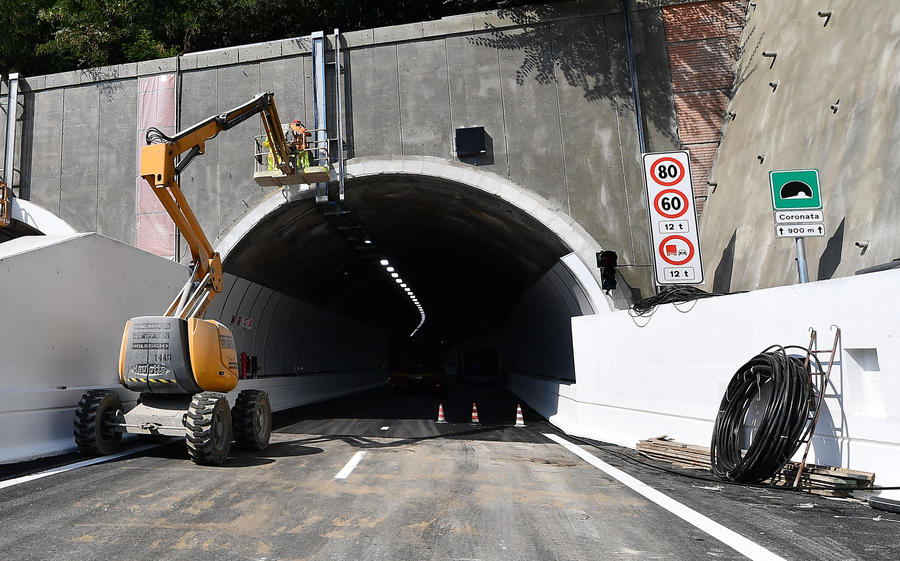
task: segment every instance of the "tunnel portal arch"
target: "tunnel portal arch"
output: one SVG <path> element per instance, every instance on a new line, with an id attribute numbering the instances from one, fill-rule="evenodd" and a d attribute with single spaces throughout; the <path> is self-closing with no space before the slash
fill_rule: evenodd
<path id="1" fill-rule="evenodd" d="M 620 291 L 613 293 L 612 298 L 604 297 L 599 288 L 598 278 L 592 270 L 592 262 L 601 247 L 574 219 L 546 199 L 492 172 L 441 158 L 422 156 L 373 156 L 347 160 L 345 167 L 345 178 L 349 191 L 361 180 L 406 176 L 451 183 L 463 189 L 471 189 L 497 198 L 528 215 L 551 232 L 574 254 L 564 261 L 576 276 L 589 298 L 594 312 L 601 313 L 614 309 L 613 301 L 623 297 Z M 276 191 L 265 197 L 220 237 L 215 244 L 223 262 L 228 262 L 230 256 L 243 239 L 276 210 L 296 200 L 310 199 L 315 195 L 310 186 L 303 186 L 291 195 Z"/>
<path id="2" fill-rule="evenodd" d="M 385 332 L 406 335 L 419 318 L 414 306 L 398 306 L 397 297 L 405 297 L 377 263 L 384 255 L 413 289 L 429 315 L 425 327 L 461 344 L 493 346 L 501 350 L 505 370 L 574 379 L 570 317 L 612 311 L 615 302 L 602 292 L 589 264 L 600 247 L 579 224 L 545 199 L 497 175 L 467 165 L 431 157 L 366 157 L 346 162 L 347 206 L 358 213 L 377 248 L 374 253 L 342 236 L 331 212 L 316 203 L 313 190 L 305 186 L 289 194 L 276 191 L 265 197 L 216 241 L 226 271 L 339 314 L 379 323 Z"/>

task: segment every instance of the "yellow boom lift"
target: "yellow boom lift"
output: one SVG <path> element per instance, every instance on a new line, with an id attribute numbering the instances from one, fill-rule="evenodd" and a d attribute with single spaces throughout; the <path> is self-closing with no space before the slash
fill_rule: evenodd
<path id="1" fill-rule="evenodd" d="M 227 459 L 233 437 L 243 449 L 260 450 L 268 445 L 271 429 L 271 409 L 267 392 L 243 389 L 237 396 L 234 408 L 230 408 L 225 395 L 238 385 L 238 365 L 233 336 L 227 327 L 213 320 L 201 319 L 213 297 L 222 290 L 222 266 L 220 256 L 214 251 L 176 181 L 176 177 L 195 157 L 205 153 L 205 142 L 259 113 L 274 160 L 282 175 L 295 175 L 291 152 L 279 120 L 272 93 L 266 92 L 225 113 L 212 116 L 170 137 L 153 127 L 147 131 L 147 145 L 142 149 L 140 174 L 148 183 L 174 221 L 190 248 L 192 258 L 190 278 L 163 315 L 134 317 L 126 323 L 119 360 L 119 381 L 126 388 L 140 393 L 136 406 L 125 411 L 118 395 L 110 390 L 93 390 L 84 394 L 76 409 L 74 427 L 75 442 L 82 452 L 90 454 L 110 454 L 117 450 L 123 433 L 136 433 L 146 437 L 185 436 L 191 460 L 199 464 L 220 465 Z"/>

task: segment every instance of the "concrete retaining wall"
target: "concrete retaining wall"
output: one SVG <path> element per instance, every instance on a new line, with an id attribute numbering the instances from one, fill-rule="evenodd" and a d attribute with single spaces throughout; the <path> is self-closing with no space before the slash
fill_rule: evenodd
<path id="1" fill-rule="evenodd" d="M 72 427 L 74 408 L 85 389 L 106 388 L 118 391 L 126 403 L 133 403 L 137 396 L 117 385 L 116 370 L 122 331 L 127 318 L 165 309 L 186 278 L 186 268 L 97 234 L 84 234 L 65 237 L 28 236 L 0 244 L 0 291 L 3 295 L 5 320 L 0 335 L 0 418 L 4 423 L 0 439 L 0 464 L 73 450 Z M 263 378 L 241 381 L 238 389 L 255 388 L 270 390 L 274 409 L 283 409 L 342 395 L 384 383 L 384 336 L 372 329 L 342 319 L 242 279 L 228 277 L 227 292 L 215 300 L 208 316 L 228 324 L 233 312 L 255 320 L 249 329 L 232 324 L 238 351 L 258 355 Z"/>
<path id="2" fill-rule="evenodd" d="M 892 293 L 900 281 L 900 270 L 701 300 L 690 304 L 662 306 L 649 318 L 633 318 L 625 311 L 572 318 L 576 384 L 514 375 L 509 385 L 531 405 L 567 432 L 634 448 L 638 440 L 665 434 L 683 442 L 708 446 L 716 413 L 727 385 L 737 368 L 771 344 L 807 346 L 810 326 L 818 331 L 819 349 L 831 349 L 833 324 L 842 328 L 842 338 L 825 403 L 826 408 L 818 424 L 811 454 L 813 462 L 875 472 L 879 486 L 900 486 L 900 378 L 900 302 L 875 296 Z"/>
<path id="3" fill-rule="evenodd" d="M 900 237 L 896 236 L 900 204 L 896 188 L 900 162 L 894 155 L 900 140 L 900 17 L 895 0 L 831 0 L 827 2 L 760 0 L 751 5 L 741 42 L 735 89 L 727 110 L 735 115 L 724 122 L 723 138 L 711 179 L 717 186 L 710 191 L 700 229 L 709 287 L 717 291 L 742 290 L 789 284 L 798 280 L 793 239 L 775 239 L 768 171 L 818 168 L 825 216 L 826 237 L 806 239 L 806 250 L 810 280 L 821 280 L 852 275 L 855 271 L 900 257 Z M 869 242 L 865 249 L 855 244 Z"/>
<path id="4" fill-rule="evenodd" d="M 640 168 L 638 139 L 621 6 L 617 0 L 602 0 L 468 14 L 434 21 L 342 34 L 347 156 L 431 156 L 457 161 L 452 141 L 455 127 L 482 125 L 491 139 L 491 154 L 468 163 L 490 170 L 546 198 L 580 223 L 601 246 L 618 251 L 623 272 L 632 284 L 649 286 L 647 219 Z M 130 244 L 136 244 L 135 216 L 138 143 L 136 127 L 140 77 L 172 73 L 178 76 L 178 117 L 182 127 L 240 104 L 263 90 L 275 91 L 281 118 L 313 120 L 310 39 L 294 38 L 133 64 L 25 78 L 17 189 L 82 231 L 95 231 Z M 252 137 L 261 132 L 260 124 L 251 121 L 207 143 L 207 153 L 182 174 L 181 184 L 209 238 L 219 237 L 265 194 L 252 180 Z M 631 21 L 649 150 L 664 150 L 679 146 L 660 2 L 632 2 Z M 335 81 L 330 67 L 325 81 L 329 97 Z"/>

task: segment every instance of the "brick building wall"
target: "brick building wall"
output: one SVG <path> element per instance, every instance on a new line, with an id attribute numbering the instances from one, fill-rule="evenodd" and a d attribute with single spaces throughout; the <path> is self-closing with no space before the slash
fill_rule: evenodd
<path id="1" fill-rule="evenodd" d="M 663 8 L 663 14 L 681 147 L 690 152 L 697 213 L 701 215 L 707 195 L 707 182 L 719 143 L 722 121 L 734 81 L 733 69 L 736 61 L 739 41 L 745 19 L 747 0 L 719 0 L 710 2 L 675 5 Z"/>

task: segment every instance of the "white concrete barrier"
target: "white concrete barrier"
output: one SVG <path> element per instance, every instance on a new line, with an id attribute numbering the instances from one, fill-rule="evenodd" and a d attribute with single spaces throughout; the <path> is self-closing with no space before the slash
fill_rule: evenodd
<path id="1" fill-rule="evenodd" d="M 117 391 L 128 405 L 138 397 L 117 384 L 117 363 L 124 324 L 129 317 L 163 312 L 186 278 L 187 268 L 96 233 L 67 236 L 27 236 L 0 244 L 0 292 L 3 304 L 0 327 L 0 463 L 9 463 L 74 450 L 72 433 L 74 409 L 84 390 L 103 387 Z M 256 320 L 248 327 L 229 325 L 235 333 L 238 352 L 259 356 L 262 379 L 241 380 L 237 389 L 253 388 L 269 390 L 275 410 L 333 398 L 384 383 L 385 338 L 380 332 L 247 281 L 228 276 L 229 291 L 216 299 L 208 316 L 228 325 L 233 311 Z M 228 394 L 232 403 L 238 391 Z M 340 361 L 327 360 L 340 355 Z"/>
<path id="2" fill-rule="evenodd" d="M 638 440 L 665 434 L 683 442 L 709 446 L 715 416 L 726 387 L 737 368 L 771 344 L 807 346 L 810 326 L 818 331 L 819 349 L 831 349 L 834 324 L 842 329 L 842 338 L 825 403 L 827 408 L 820 419 L 813 442 L 811 462 L 876 472 L 876 485 L 900 486 L 900 301 L 895 292 L 900 283 L 900 272 L 896 270 L 800 285 L 788 286 L 702 300 L 685 304 L 660 306 L 651 317 L 633 318 L 626 311 L 572 318 L 576 382 L 571 384 L 520 375 L 510 377 L 510 387 L 557 425 L 571 433 L 634 448 Z"/>

